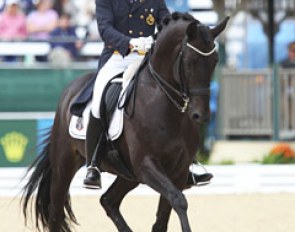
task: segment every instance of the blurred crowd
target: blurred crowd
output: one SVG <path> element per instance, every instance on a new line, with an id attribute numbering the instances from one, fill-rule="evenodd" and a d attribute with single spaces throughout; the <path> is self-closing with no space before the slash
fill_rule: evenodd
<path id="1" fill-rule="evenodd" d="M 0 0 L 0 41 L 48 41 L 51 46 L 51 53 L 45 56 L 36 56 L 35 60 L 42 62 L 47 61 L 51 58 L 62 55 L 67 59 L 72 60 L 78 59 L 80 49 L 85 41 L 99 41 L 100 37 L 97 28 L 95 16 L 95 8 L 94 1 L 88 0 Z M 10 62 L 18 60 L 23 58 L 10 55 L 0 57 L 2 61 Z"/>

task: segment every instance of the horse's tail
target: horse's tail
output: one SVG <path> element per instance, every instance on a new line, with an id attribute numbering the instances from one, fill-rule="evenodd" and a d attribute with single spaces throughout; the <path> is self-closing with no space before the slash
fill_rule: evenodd
<path id="1" fill-rule="evenodd" d="M 28 169 L 26 176 L 30 175 L 29 179 L 22 191 L 22 208 L 26 224 L 29 214 L 32 216 L 32 208 L 33 202 L 32 197 L 35 190 L 37 190 L 36 197 L 34 204 L 35 212 L 35 225 L 39 232 L 40 230 L 40 221 L 42 225 L 42 227 L 46 232 L 49 227 L 49 212 L 50 198 L 51 180 L 52 172 L 49 155 L 50 149 L 50 134 L 50 130 L 42 144 L 44 146 L 41 152 Z M 68 195 L 65 202 L 65 207 L 68 216 L 70 220 L 77 224 L 77 221 L 71 207 L 70 197 Z M 61 231 L 70 231 L 68 221 L 65 217 L 62 226 Z"/>

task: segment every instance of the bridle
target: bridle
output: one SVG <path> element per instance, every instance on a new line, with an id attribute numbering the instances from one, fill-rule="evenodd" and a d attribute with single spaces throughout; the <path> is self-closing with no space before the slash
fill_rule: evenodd
<path id="1" fill-rule="evenodd" d="M 183 40 L 181 49 L 177 56 L 176 61 L 176 72 L 180 80 L 180 90 L 176 89 L 171 85 L 156 72 L 152 65 L 150 59 L 148 64 L 149 66 L 149 70 L 158 85 L 172 103 L 183 113 L 187 110 L 190 100 L 189 96 L 209 96 L 210 92 L 210 87 L 200 88 L 195 88 L 189 89 L 188 84 L 184 82 L 188 79 L 185 78 L 185 73 L 183 69 L 183 54 L 186 47 L 190 48 L 197 53 L 202 56 L 207 57 L 214 53 L 216 50 L 216 45 L 212 50 L 208 52 L 204 52 L 187 42 L 186 36 Z M 171 92 L 175 94 L 182 99 L 183 104 L 179 104 L 172 96 L 170 93 Z"/>

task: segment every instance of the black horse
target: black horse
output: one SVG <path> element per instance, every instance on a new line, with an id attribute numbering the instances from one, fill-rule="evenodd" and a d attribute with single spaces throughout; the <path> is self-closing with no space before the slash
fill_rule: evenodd
<path id="1" fill-rule="evenodd" d="M 199 146 L 199 136 L 200 125 L 209 119 L 210 80 L 218 59 L 214 40 L 225 28 L 228 18 L 225 19 L 215 27 L 211 29 L 196 20 L 189 14 L 174 13 L 164 20 L 159 30 L 154 48 L 145 62 L 137 78 L 136 92 L 133 104 L 126 105 L 126 109 L 134 108 L 133 117 L 125 117 L 123 133 L 114 143 L 122 158 L 133 174 L 133 178 L 118 170 L 108 159 L 106 154 L 101 164 L 101 170 L 116 174 L 117 178 L 107 191 L 101 197 L 100 203 L 119 231 L 131 231 L 120 212 L 119 207 L 126 194 L 141 183 L 148 185 L 160 194 L 156 221 L 151 231 L 167 231 L 167 226 L 171 210 L 175 210 L 180 220 L 182 231 L 191 232 L 187 214 L 188 203 L 182 192 L 186 187 L 189 171 L 189 166 L 192 162 Z M 57 232 L 71 231 L 70 222 L 77 222 L 71 207 L 69 192 L 69 186 L 77 170 L 85 164 L 85 141 L 73 139 L 69 134 L 68 129 L 71 115 L 69 109 L 74 99 L 91 77 L 85 77 L 74 80 L 64 92 L 59 103 L 54 122 L 42 153 L 36 159 L 30 168 L 32 172 L 28 182 L 23 191 L 23 211 L 26 219 L 28 214 L 28 210 L 34 191 L 37 190 L 35 206 L 36 228 Z"/>

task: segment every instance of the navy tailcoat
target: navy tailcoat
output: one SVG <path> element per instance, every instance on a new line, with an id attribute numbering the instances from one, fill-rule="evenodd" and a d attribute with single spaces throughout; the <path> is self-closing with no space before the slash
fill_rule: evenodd
<path id="1" fill-rule="evenodd" d="M 89 82 L 84 89 L 71 106 L 71 113 L 78 116 L 81 116 L 85 106 L 91 98 L 94 84 L 97 73 L 115 51 L 118 51 L 123 57 L 130 53 L 129 44 L 130 38 L 147 37 L 154 34 L 156 25 L 160 23 L 162 19 L 170 14 L 165 2 L 165 0 L 138 0 L 134 3 L 130 3 L 130 0 L 96 0 L 96 14 L 98 29 L 101 37 L 104 43 L 104 48 L 100 57 L 97 72 Z"/>

